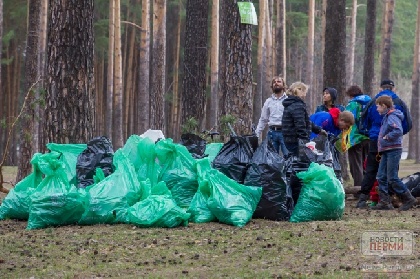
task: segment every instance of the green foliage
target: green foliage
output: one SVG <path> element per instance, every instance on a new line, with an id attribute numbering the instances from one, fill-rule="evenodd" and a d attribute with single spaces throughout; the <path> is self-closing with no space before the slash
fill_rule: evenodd
<path id="1" fill-rule="evenodd" d="M 8 128 L 7 127 L 7 125 L 6 118 L 2 118 L 1 120 L 0 118 L 0 127 L 4 129 Z"/>
<path id="2" fill-rule="evenodd" d="M 95 52 L 98 53 L 102 53 L 106 54 L 108 51 L 108 46 L 109 40 L 108 35 L 109 29 L 108 31 L 109 25 L 109 20 L 107 19 L 100 19 L 94 23 L 95 41 Z"/>
<path id="3" fill-rule="evenodd" d="M 228 137 L 231 133 L 231 131 L 228 124 L 232 124 L 237 121 L 236 120 L 235 116 L 234 116 L 230 114 L 226 114 L 226 115 L 220 117 L 219 121 L 220 125 L 220 129 L 219 131 L 221 136 L 224 137 Z"/>
<path id="4" fill-rule="evenodd" d="M 5 34 L 3 36 L 2 41 L 3 47 L 8 47 L 11 41 L 17 36 L 15 36 L 15 32 L 14 30 L 10 30 Z"/>
<path id="5" fill-rule="evenodd" d="M 395 11 L 391 51 L 391 70 L 392 76 L 400 75 L 402 77 L 411 78 L 412 73 L 415 39 L 416 26 L 417 6 L 417 0 L 409 0 L 407 1 L 399 1 L 395 3 Z"/>
<path id="6" fill-rule="evenodd" d="M 9 65 L 13 62 L 14 58 L 14 56 L 10 56 L 12 57 L 6 58 L 1 59 L 1 65 Z"/>
<path id="7" fill-rule="evenodd" d="M 192 117 L 191 117 L 182 125 L 181 126 L 181 130 L 183 134 L 190 133 L 196 134 L 197 132 L 198 126 L 198 122 L 196 118 Z"/>
<path id="8" fill-rule="evenodd" d="M 308 15 L 305 13 L 301 12 L 297 12 L 291 11 L 293 12 L 287 12 L 286 21 L 286 25 L 288 38 L 287 38 L 290 44 L 293 45 L 300 43 L 306 43 L 306 39 L 308 34 Z"/>

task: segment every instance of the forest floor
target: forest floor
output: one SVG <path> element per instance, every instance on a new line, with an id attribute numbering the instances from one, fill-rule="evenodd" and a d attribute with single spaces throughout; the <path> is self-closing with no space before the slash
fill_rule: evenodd
<path id="1" fill-rule="evenodd" d="M 354 208 L 356 201 L 350 197 L 346 201 L 346 206 L 342 221 L 321 221 L 301 223 L 281 222 L 254 219 L 242 228 L 214 222 L 201 224 L 190 223 L 187 227 L 181 227 L 169 229 L 157 228 L 144 229 L 129 225 L 66 226 L 36 230 L 25 230 L 27 222 L 11 220 L 0 221 L 0 278 L 223 278 L 415 278 L 420 278 L 420 244 L 416 242 L 420 233 L 420 208 L 415 208 L 405 212 L 361 210 Z M 415 245 L 407 247 L 408 255 L 380 256 L 367 255 L 362 249 L 367 245 L 362 240 L 367 235 L 372 235 L 372 231 L 408 231 Z M 401 177 L 420 171 L 420 166 L 409 160 L 402 160 L 400 172 Z M 15 168 L 7 168 L 6 181 L 13 180 Z"/>

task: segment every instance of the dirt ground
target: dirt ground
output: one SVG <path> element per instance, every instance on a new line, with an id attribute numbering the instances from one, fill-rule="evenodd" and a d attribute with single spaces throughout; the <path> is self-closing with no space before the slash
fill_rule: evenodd
<path id="1" fill-rule="evenodd" d="M 143 229 L 130 225 L 121 225 L 67 226 L 37 230 L 26 230 L 27 221 L 6 220 L 0 221 L 0 278 L 223 278 L 408 278 L 420 278 L 420 245 L 417 238 L 420 233 L 420 207 L 405 212 L 361 210 L 354 208 L 355 200 L 348 197 L 342 221 L 321 221 L 301 223 L 279 222 L 255 219 L 242 228 L 235 227 L 215 222 L 200 224 L 191 223 L 184 227 L 168 229 L 158 228 Z M 412 235 L 414 243 L 410 254 L 403 256 L 391 256 L 385 255 L 373 256 L 362 253 L 363 244 L 361 236 L 372 231 L 407 231 Z M 404 161 L 399 174 L 407 175 L 419 171 L 419 165 Z"/>

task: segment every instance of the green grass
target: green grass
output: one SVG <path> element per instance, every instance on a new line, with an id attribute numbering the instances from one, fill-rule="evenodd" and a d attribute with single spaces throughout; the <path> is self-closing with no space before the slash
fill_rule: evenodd
<path id="1" fill-rule="evenodd" d="M 0 261 L 0 272 L 2 278 L 90 278 L 94 277 L 133 278 L 224 278 L 363 278 L 368 274 L 360 270 L 363 264 L 381 263 L 406 265 L 413 264 L 416 268 L 408 274 L 399 274 L 404 278 L 420 278 L 420 248 L 416 245 L 412 256 L 379 259 L 362 255 L 360 251 L 360 234 L 367 230 L 389 230 L 406 229 L 420 234 L 419 208 L 406 212 L 378 212 L 354 209 L 349 204 L 341 221 L 332 221 L 300 223 L 278 222 L 263 220 L 253 220 L 243 228 L 239 228 L 218 223 L 190 224 L 186 227 L 170 229 L 142 229 L 128 225 L 70 226 L 29 231 L 25 230 L 26 222 L 9 220 L 0 221 L 1 240 Z"/>
<path id="2" fill-rule="evenodd" d="M 401 257 L 388 257 L 380 258 L 362 255 L 360 250 L 361 234 L 368 230 L 408 230 L 420 235 L 420 209 L 416 208 L 406 212 L 388 211 L 381 212 L 354 209 L 355 201 L 346 201 L 346 208 L 341 221 L 322 221 L 302 223 L 278 222 L 263 220 L 253 220 L 242 228 L 235 227 L 214 222 L 201 224 L 190 223 L 187 227 L 168 229 L 161 228 L 143 229 L 130 225 L 67 226 L 26 231 L 27 221 L 6 220 L 0 221 L 0 278 L 223 278 L 394 278 L 420 278 L 420 244 L 415 243 L 413 255 Z M 379 263 L 406 266 L 413 265 L 414 269 L 408 273 L 366 273 L 360 269 L 365 265 Z M 407 169 L 412 174 L 414 169 Z"/>

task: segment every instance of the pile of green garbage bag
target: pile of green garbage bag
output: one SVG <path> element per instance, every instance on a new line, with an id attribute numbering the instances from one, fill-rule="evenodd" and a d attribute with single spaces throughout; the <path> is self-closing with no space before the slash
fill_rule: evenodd
<path id="1" fill-rule="evenodd" d="M 38 153 L 34 155 L 31 161 L 33 172 L 16 185 L 3 200 L 0 206 L 0 219 L 16 219 L 28 221 L 27 229 L 38 229 L 54 226 L 73 225 L 115 224 L 119 223 L 132 224 L 139 227 L 168 227 L 187 226 L 189 222 L 206 222 L 217 221 L 236 226 L 243 226 L 249 222 L 261 196 L 261 187 L 244 186 L 228 178 L 223 174 L 212 168 L 210 162 L 217 154 L 223 144 L 210 144 L 206 151 L 207 158 L 196 160 L 189 152 L 186 147 L 169 139 L 162 139 L 156 142 L 133 134 L 123 147 L 115 151 L 112 162 L 114 171 L 106 176 L 101 168 L 97 168 L 91 185 L 83 188 L 78 186 L 76 165 L 78 159 L 87 147 L 87 144 L 63 144 L 51 143 L 47 145 L 49 152 L 42 154 Z"/>
<path id="2" fill-rule="evenodd" d="M 290 219 L 291 222 L 321 221 L 332 220 L 340 220 L 344 212 L 345 204 L 345 194 L 344 189 L 340 181 L 337 179 L 333 169 L 327 166 L 316 163 L 311 163 L 307 171 L 303 171 L 296 174 L 303 181 L 303 186 L 296 205 Z"/>

